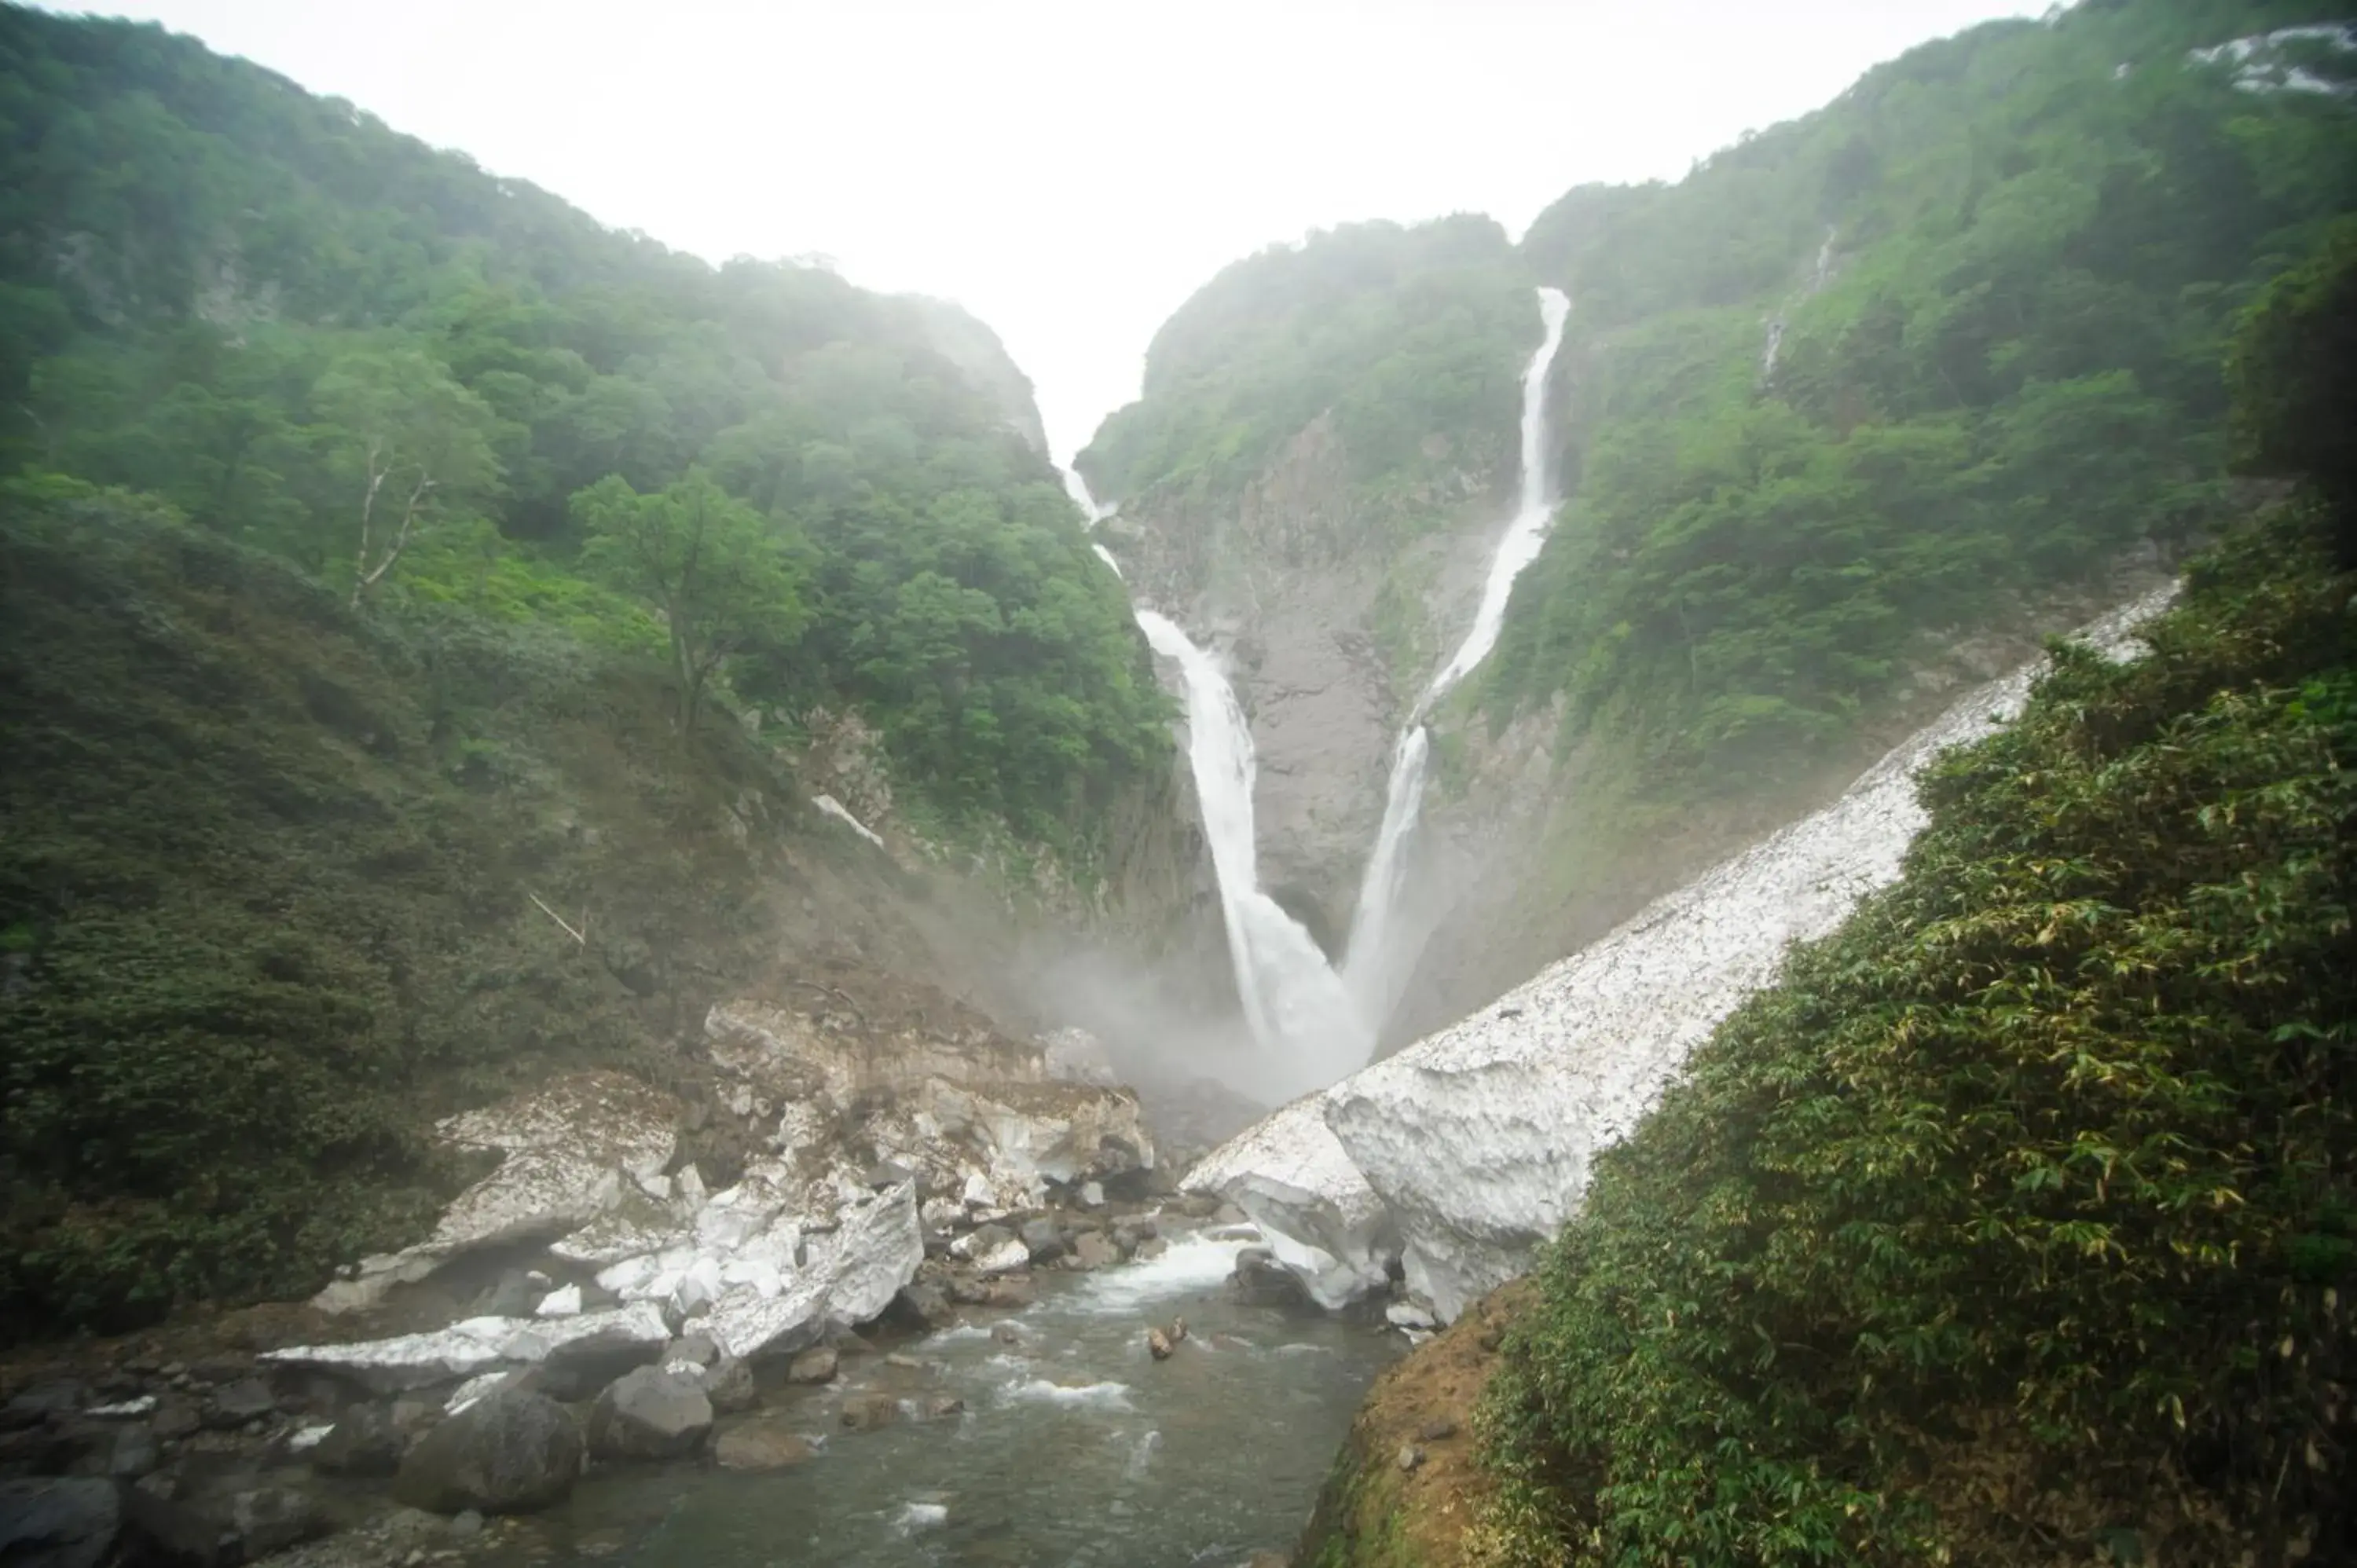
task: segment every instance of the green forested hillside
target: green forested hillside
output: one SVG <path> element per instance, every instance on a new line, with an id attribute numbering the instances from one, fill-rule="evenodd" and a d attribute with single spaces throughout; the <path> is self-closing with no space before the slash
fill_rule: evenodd
<path id="1" fill-rule="evenodd" d="M 1091 554 L 1045 457 L 1024 439 L 1036 422 L 1022 379 L 982 326 L 938 302 L 882 298 L 813 266 L 738 260 L 718 268 L 598 225 L 550 194 L 400 135 L 364 113 L 150 27 L 62 18 L 0 8 L 0 465 L 149 493 L 219 536 L 262 547 L 389 613 L 436 602 L 501 621 L 554 625 L 593 644 L 657 653 L 664 644 L 645 576 L 599 571 L 575 495 L 605 479 L 691 501 L 697 468 L 748 512 L 671 509 L 736 541 L 729 557 L 785 609 L 727 628 L 722 675 L 787 724 L 813 705 L 860 707 L 880 729 L 901 779 L 944 818 L 992 817 L 1068 848 L 1089 839 L 1095 807 L 1164 755 L 1164 711 L 1115 581 Z M 728 594 L 709 573 L 680 592 Z"/>
<path id="2" fill-rule="evenodd" d="M 1561 369 L 1572 496 L 1543 555 L 1520 584 L 1482 697 L 1496 720 L 1566 693 L 1566 741 L 1603 735 L 1652 789 L 1704 792 L 1844 739 L 1921 658 L 1927 630 L 1975 626 L 2014 599 L 2090 572 L 2148 540 L 2172 545 L 2220 521 L 2225 401 L 2219 370 L 2224 326 L 2260 285 L 2357 204 L 2357 102 L 2331 91 L 2262 91 L 2194 49 L 2337 14 L 2330 5 L 2178 0 L 2087 1 L 2044 22 L 1993 23 L 1879 66 L 1826 109 L 1720 152 L 1675 186 L 1574 190 L 1537 220 L 1523 245 L 1533 269 L 1576 301 Z M 2345 75 L 2357 58 L 2310 38 L 2270 50 Z"/>
<path id="3" fill-rule="evenodd" d="M 1727 1021 L 1628 1143 L 1600 1157 L 1581 1213 L 1546 1254 L 1490 1397 L 1483 1441 L 1501 1484 L 1485 1547 L 1493 1563 L 1722 1565 L 2342 1563 L 2353 1553 L 2351 1291 L 2357 1288 L 2357 588 L 2338 452 L 2311 494 L 2239 527 L 2189 571 L 2182 602 L 2147 630 L 2149 655 L 2122 666 L 2066 650 L 2012 727 L 1943 759 L 1923 786 L 1932 814 L 1901 877 Z M 2235 356 L 2243 458 L 2268 472 L 2298 473 L 2305 434 L 2350 413 L 2342 346 L 2357 315 L 2357 254 L 2341 248 L 2268 295 Z"/>
<path id="4" fill-rule="evenodd" d="M 1343 449 L 1358 524 L 1370 531 L 1429 527 L 1441 510 L 1428 499 L 1435 476 L 1460 471 L 1505 487 L 1512 483 L 1519 371 L 1540 331 L 1529 282 L 1501 226 L 1487 218 L 1461 216 L 1411 227 L 1382 222 L 1347 226 L 1232 263 L 1189 300 L 1157 333 L 1147 353 L 1141 399 L 1109 417 L 1077 462 L 1100 500 L 1224 507 L 1310 422 L 1329 413 Z"/>

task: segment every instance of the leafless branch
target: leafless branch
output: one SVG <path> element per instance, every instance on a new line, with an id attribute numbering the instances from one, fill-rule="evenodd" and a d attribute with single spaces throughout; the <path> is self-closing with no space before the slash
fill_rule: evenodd
<path id="1" fill-rule="evenodd" d="M 536 906 L 580 945 L 586 949 L 586 929 L 587 918 L 586 908 L 582 919 L 582 927 L 577 929 L 559 915 L 535 893 L 528 891 L 528 896 Z"/>

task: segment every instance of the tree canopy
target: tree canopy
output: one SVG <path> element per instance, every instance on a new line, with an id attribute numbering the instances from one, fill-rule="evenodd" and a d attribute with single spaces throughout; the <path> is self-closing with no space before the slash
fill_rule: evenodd
<path id="1" fill-rule="evenodd" d="M 1028 384 L 985 327 L 947 303 L 869 294 L 819 266 L 737 259 L 719 268 L 598 225 L 555 197 L 394 133 L 368 114 L 156 28 L 0 8 L 0 469 L 62 474 L 156 495 L 209 531 L 269 550 L 389 614 L 430 602 L 510 622 L 550 622 L 608 650 L 662 652 L 652 581 L 587 561 L 590 520 L 576 495 L 726 496 L 728 540 L 749 542 L 748 516 L 796 563 L 801 585 L 753 639 L 695 634 L 699 648 L 733 650 L 682 689 L 691 706 L 741 676 L 788 733 L 805 711 L 861 705 L 882 737 L 903 792 L 945 822 L 1004 820 L 1024 837 L 1077 849 L 1092 840 L 1103 805 L 1167 757 L 1166 712 L 1115 580 L 1095 557 L 1037 440 Z M 965 682 L 906 675 L 936 658 L 937 628 L 898 604 L 906 579 L 928 569 L 989 603 L 988 677 Z M 1013 763 L 1013 736 L 1052 736 L 1054 766 Z"/>

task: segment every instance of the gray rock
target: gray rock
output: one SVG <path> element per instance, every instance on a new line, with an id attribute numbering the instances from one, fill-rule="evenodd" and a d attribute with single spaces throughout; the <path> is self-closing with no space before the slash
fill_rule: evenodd
<path id="1" fill-rule="evenodd" d="M 709 1368 L 720 1358 L 720 1351 L 709 1335 L 699 1332 L 690 1332 L 673 1341 L 658 1359 L 658 1365 L 683 1360 Z"/>
<path id="2" fill-rule="evenodd" d="M 406 1441 L 391 1411 L 381 1405 L 363 1404 L 348 1411 L 309 1452 L 308 1458 L 314 1468 L 328 1474 L 359 1477 L 391 1476 L 398 1470 Z"/>
<path id="3" fill-rule="evenodd" d="M 0 1562 L 19 1568 L 93 1568 L 107 1558 L 123 1529 L 124 1507 L 122 1490 L 111 1480 L 91 1477 L 0 1480 Z"/>
<path id="4" fill-rule="evenodd" d="M 1116 1264 L 1122 1261 L 1121 1248 L 1103 1232 L 1090 1231 L 1081 1235 L 1072 1247 L 1072 1256 L 1082 1269 L 1096 1269 Z"/>
<path id="5" fill-rule="evenodd" d="M 1049 1262 L 1065 1251 L 1065 1242 L 1054 1221 L 1044 1216 L 1024 1222 L 1020 1231 L 1020 1239 L 1028 1250 L 1031 1262 L 1036 1264 Z"/>
<path id="6" fill-rule="evenodd" d="M 845 1399 L 840 1410 L 840 1421 L 845 1427 L 856 1431 L 872 1430 L 895 1423 L 900 1415 L 899 1402 L 892 1394 L 877 1391 L 869 1391 L 852 1395 Z"/>
<path id="7" fill-rule="evenodd" d="M 160 1445 L 150 1428 L 144 1423 L 124 1426 L 113 1434 L 106 1462 L 108 1475 L 123 1480 L 134 1480 L 156 1469 L 161 1462 Z"/>
<path id="8" fill-rule="evenodd" d="M 17 1431 L 38 1425 L 55 1415 L 68 1414 L 81 1406 L 85 1391 L 81 1383 L 65 1379 L 41 1383 L 19 1392 L 0 1408 L 0 1431 Z"/>
<path id="9" fill-rule="evenodd" d="M 740 1358 L 724 1357 L 706 1369 L 704 1385 L 705 1395 L 716 1412 L 727 1413 L 750 1410 L 759 1403 L 759 1390 L 749 1363 Z"/>
<path id="10" fill-rule="evenodd" d="M 140 1487 L 128 1494 L 128 1530 L 136 1543 L 130 1556 L 139 1563 L 171 1564 L 175 1568 L 225 1568 L 268 1555 L 331 1532 L 335 1523 L 317 1499 L 297 1487 L 269 1485 L 188 1504 L 172 1501 Z"/>
<path id="11" fill-rule="evenodd" d="M 789 1380 L 795 1383 L 816 1384 L 832 1381 L 836 1375 L 838 1368 L 838 1353 L 831 1347 L 822 1346 L 803 1352 L 792 1359 L 788 1374 Z"/>
<path id="12" fill-rule="evenodd" d="M 584 1453 L 582 1432 L 573 1414 L 546 1395 L 522 1390 L 503 1390 L 441 1423 L 411 1448 L 401 1463 L 393 1491 L 398 1500 L 436 1512 L 453 1513 L 470 1508 L 488 1513 L 522 1512 L 545 1507 L 565 1498 L 580 1473 Z"/>
<path id="13" fill-rule="evenodd" d="M 697 1380 L 647 1366 L 624 1374 L 601 1392 L 590 1414 L 587 1433 L 590 1451 L 599 1458 L 621 1460 L 657 1460 L 677 1457 L 695 1450 L 707 1437 L 715 1416 L 712 1403 Z"/>
<path id="14" fill-rule="evenodd" d="M 246 1422 L 276 1413 L 276 1398 L 266 1382 L 257 1376 L 246 1375 L 218 1387 L 203 1410 L 204 1425 L 218 1428 L 242 1426 Z"/>
<path id="15" fill-rule="evenodd" d="M 185 1437 L 199 1430 L 202 1423 L 199 1412 L 183 1398 L 164 1398 L 149 1423 L 150 1429 L 158 1439 L 167 1441 Z"/>
<path id="16" fill-rule="evenodd" d="M 780 1468 L 810 1459 L 817 1452 L 810 1442 L 774 1421 L 746 1422 L 723 1433 L 714 1444 L 714 1456 L 721 1467 L 742 1470 L 764 1470 Z"/>
<path id="17" fill-rule="evenodd" d="M 955 1316 L 949 1290 L 935 1280 L 919 1279 L 900 1288 L 896 1300 L 897 1310 L 921 1325 L 930 1327 L 943 1326 L 953 1321 Z"/>
<path id="18" fill-rule="evenodd" d="M 1239 1252 L 1227 1287 L 1232 1299 L 1243 1305 L 1289 1307 L 1307 1304 L 1310 1298 L 1300 1279 L 1276 1262 L 1271 1250 L 1249 1246 Z"/>
<path id="19" fill-rule="evenodd" d="M 1165 1239 L 1156 1235 L 1140 1241 L 1134 1254 L 1135 1260 L 1138 1262 L 1149 1262 L 1163 1256 L 1169 1250 L 1169 1242 Z"/>

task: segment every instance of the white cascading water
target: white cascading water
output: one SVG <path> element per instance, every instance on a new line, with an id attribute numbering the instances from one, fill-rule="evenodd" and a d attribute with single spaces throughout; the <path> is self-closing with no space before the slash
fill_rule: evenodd
<path id="1" fill-rule="evenodd" d="M 1188 714 L 1189 763 L 1220 891 L 1232 963 L 1247 1023 L 1265 1052 L 1257 1088 L 1277 1100 L 1323 1088 L 1364 1064 L 1372 1051 L 1376 1028 L 1394 1000 L 1403 958 L 1390 934 L 1409 838 L 1420 811 L 1430 742 L 1422 720 L 1431 705 L 1486 658 L 1498 639 L 1512 583 L 1537 555 L 1553 513 L 1546 451 L 1545 387 L 1570 306 L 1561 290 L 1540 288 L 1543 340 L 1523 377 L 1519 503 L 1492 559 L 1471 628 L 1419 700 L 1395 751 L 1383 819 L 1361 887 L 1344 968 L 1339 973 L 1308 932 L 1258 886 L 1254 792 L 1256 767 L 1249 724 L 1221 664 L 1168 618 L 1141 604 L 1135 615 L 1151 647 L 1180 666 Z M 1076 470 L 1063 470 L 1065 487 L 1092 526 L 1104 515 Z M 1121 567 L 1100 542 L 1096 552 L 1119 576 Z"/>
<path id="2" fill-rule="evenodd" d="M 1379 1028 L 1389 1014 L 1413 954 L 1403 950 L 1395 918 L 1407 865 L 1405 853 L 1419 816 L 1429 759 L 1429 737 L 1423 721 L 1429 709 L 1485 660 L 1498 641 L 1512 585 L 1539 554 L 1555 504 L 1547 458 L 1546 387 L 1569 309 L 1568 297 L 1556 288 L 1538 289 L 1544 332 L 1523 376 L 1520 431 L 1520 489 L 1517 509 L 1493 555 L 1471 628 L 1417 702 L 1395 748 L 1383 821 L 1363 875 L 1347 946 L 1344 971 L 1347 985 L 1371 1028 Z"/>
<path id="3" fill-rule="evenodd" d="M 1211 850 L 1233 971 L 1247 1021 L 1265 1051 L 1258 1087 L 1274 1098 L 1287 1098 L 1323 1087 L 1364 1063 L 1372 1039 L 1352 999 L 1309 932 L 1258 886 L 1253 791 L 1257 766 L 1248 722 L 1219 662 L 1164 615 L 1139 606 L 1135 619 L 1155 650 L 1175 660 L 1181 670 L 1189 723 L 1189 756 L 1206 840 Z"/>

